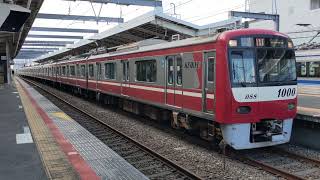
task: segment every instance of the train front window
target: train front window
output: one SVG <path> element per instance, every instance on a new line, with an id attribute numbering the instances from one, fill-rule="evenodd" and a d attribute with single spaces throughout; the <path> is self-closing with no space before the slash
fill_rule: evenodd
<path id="1" fill-rule="evenodd" d="M 296 72 L 295 57 L 294 52 L 295 51 L 281 48 L 272 49 L 266 48 L 258 48 L 257 51 L 257 59 L 258 65 L 259 79 L 261 83 L 284 82 L 296 81 Z"/>
<path id="2" fill-rule="evenodd" d="M 255 62 L 254 55 L 252 50 L 235 50 L 231 51 L 231 69 L 232 80 L 233 84 L 242 86 L 246 86 L 250 84 L 254 84 L 256 83 L 255 66 Z"/>

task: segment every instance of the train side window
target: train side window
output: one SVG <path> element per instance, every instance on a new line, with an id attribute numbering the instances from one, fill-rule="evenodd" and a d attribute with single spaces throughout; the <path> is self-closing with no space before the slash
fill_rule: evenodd
<path id="1" fill-rule="evenodd" d="M 157 73 L 156 60 L 145 60 L 143 61 L 136 61 L 136 79 L 137 81 L 148 82 L 156 82 L 156 75 Z"/>
<path id="2" fill-rule="evenodd" d="M 89 67 L 89 76 L 90 78 L 94 77 L 94 68 L 93 64 L 89 64 L 88 69 Z"/>
<path id="3" fill-rule="evenodd" d="M 129 81 L 129 62 L 128 61 L 124 61 L 122 62 L 123 74 L 123 80 L 125 81 Z"/>
<path id="4" fill-rule="evenodd" d="M 182 85 L 182 60 L 181 56 L 177 56 L 176 61 L 177 64 L 176 67 L 177 65 L 176 69 L 177 73 L 176 80 L 176 84 L 178 85 Z"/>
<path id="5" fill-rule="evenodd" d="M 76 76 L 81 76 L 80 69 L 80 67 L 78 63 L 76 66 Z"/>
<path id="6" fill-rule="evenodd" d="M 64 65 L 62 68 L 62 75 L 65 76 L 66 74 L 66 67 Z"/>
<path id="7" fill-rule="evenodd" d="M 94 77 L 94 65 L 93 64 L 89 64 L 88 69 L 89 67 L 89 76 L 90 78 Z"/>
<path id="8" fill-rule="evenodd" d="M 75 66 L 70 66 L 70 74 L 71 76 L 75 76 L 76 72 L 75 71 Z"/>
<path id="9" fill-rule="evenodd" d="M 174 69 L 173 62 L 174 64 L 173 59 L 173 57 L 168 57 L 168 64 L 167 68 L 168 66 L 167 72 L 168 70 L 168 84 L 171 85 L 173 84 L 174 76 Z"/>
<path id="10" fill-rule="evenodd" d="M 81 65 L 81 77 L 85 77 L 86 76 L 85 69 L 85 65 Z"/>
<path id="11" fill-rule="evenodd" d="M 207 81 L 209 82 L 213 82 L 214 80 L 214 74 L 215 76 L 214 67 L 214 62 L 215 58 L 213 57 L 208 57 L 207 62 Z"/>
<path id="12" fill-rule="evenodd" d="M 114 63 L 106 63 L 105 66 L 105 78 L 108 79 L 115 79 L 115 74 L 116 64 Z"/>
<path id="13" fill-rule="evenodd" d="M 68 65 L 66 69 L 67 73 L 66 71 L 66 76 L 69 76 L 70 74 L 69 75 L 70 71 L 70 69 L 69 71 L 70 67 Z"/>

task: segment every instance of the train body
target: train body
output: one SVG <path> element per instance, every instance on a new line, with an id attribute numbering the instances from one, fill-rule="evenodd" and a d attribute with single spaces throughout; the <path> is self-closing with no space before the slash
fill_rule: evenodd
<path id="1" fill-rule="evenodd" d="M 107 104 L 115 104 L 128 111 L 138 114 L 142 114 L 156 120 L 170 120 L 172 127 L 194 130 L 200 133 L 202 137 L 209 139 L 219 139 L 236 149 L 246 149 L 277 145 L 285 143 L 290 140 L 292 125 L 297 109 L 297 84 L 295 55 L 292 42 L 287 36 L 274 31 L 254 29 L 244 29 L 223 32 L 214 36 L 193 38 L 141 47 L 131 47 L 113 52 L 54 63 L 28 67 L 19 70 L 19 75 L 43 80 L 58 86 L 66 87 L 75 93 L 85 95 L 92 95 Z"/>

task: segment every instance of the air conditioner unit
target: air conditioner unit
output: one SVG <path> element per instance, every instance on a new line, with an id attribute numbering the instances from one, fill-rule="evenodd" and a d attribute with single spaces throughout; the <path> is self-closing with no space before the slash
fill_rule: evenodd
<path id="1" fill-rule="evenodd" d="M 21 6 L 16 5 L 14 4 L 0 3 L 0 31 L 13 32 L 18 32 L 23 25 L 26 21 L 30 15 L 31 11 Z"/>

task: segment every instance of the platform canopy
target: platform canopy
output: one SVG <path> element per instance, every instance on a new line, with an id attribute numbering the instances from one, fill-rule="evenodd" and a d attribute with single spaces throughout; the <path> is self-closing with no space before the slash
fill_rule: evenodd
<path id="1" fill-rule="evenodd" d="M 200 26 L 178 19 L 155 10 L 117 26 L 104 32 L 97 34 L 73 44 L 47 55 L 43 55 L 36 60 L 37 62 L 42 63 L 48 61 L 57 61 L 62 58 L 66 56 L 72 56 L 77 55 L 88 52 L 93 49 L 100 47 L 110 48 L 131 43 L 153 38 L 171 41 L 173 36 L 179 37 L 179 39 L 183 39 L 196 36 L 203 35 L 207 34 L 211 32 L 215 32 L 215 30 L 223 27 L 224 28 L 231 26 L 233 27 L 240 24 L 241 18 L 235 18 L 224 21 L 217 23 L 210 24 L 205 26 Z"/>
<path id="2" fill-rule="evenodd" d="M 7 47 L 6 48 L 6 44 L 8 41 L 9 49 L 10 59 L 14 58 L 18 53 L 21 47 L 24 42 L 29 31 L 37 15 L 39 10 L 41 7 L 44 0 L 15 0 L 14 3 L 25 8 L 30 9 L 31 13 L 31 14 L 20 30 L 21 31 L 13 33 L 11 32 L 0 32 L 0 54 L 1 56 L 5 56 Z"/>
<path id="3" fill-rule="evenodd" d="M 160 0 L 65 0 L 68 1 L 86 1 L 94 3 L 103 3 L 105 4 L 110 3 L 122 5 L 131 5 L 146 6 L 157 7 L 162 6 L 162 1 Z"/>

